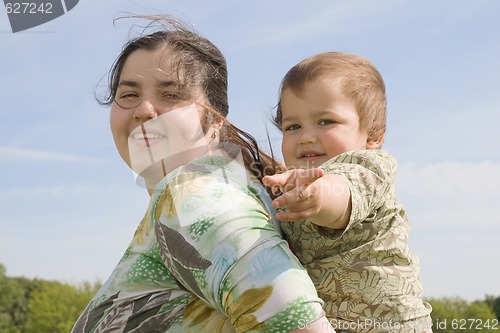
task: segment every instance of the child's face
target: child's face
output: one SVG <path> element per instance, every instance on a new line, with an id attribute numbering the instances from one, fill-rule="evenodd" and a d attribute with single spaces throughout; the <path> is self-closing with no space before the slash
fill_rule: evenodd
<path id="1" fill-rule="evenodd" d="M 309 168 L 318 166 L 335 156 L 347 151 L 367 149 L 367 130 L 360 128 L 359 117 L 353 102 L 341 94 L 336 83 L 329 80 L 316 80 L 306 84 L 299 97 L 291 89 L 286 88 L 282 91 L 281 98 L 283 139 L 282 144 L 282 151 L 287 168 Z"/>

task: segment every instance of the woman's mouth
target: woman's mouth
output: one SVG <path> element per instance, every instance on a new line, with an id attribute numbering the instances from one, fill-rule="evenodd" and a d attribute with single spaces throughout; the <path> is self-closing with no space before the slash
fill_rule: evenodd
<path id="1" fill-rule="evenodd" d="M 137 145 L 144 146 L 144 145 L 148 147 L 155 144 L 161 140 L 165 138 L 163 135 L 156 133 L 148 132 L 144 132 L 140 131 L 142 132 L 138 132 L 132 133 L 129 137 L 129 142 L 131 142 Z"/>
<path id="2" fill-rule="evenodd" d="M 152 140 L 157 139 L 161 139 L 163 136 L 153 133 L 137 133 L 133 135 L 132 134 L 132 138 L 136 140 L 144 139 Z"/>

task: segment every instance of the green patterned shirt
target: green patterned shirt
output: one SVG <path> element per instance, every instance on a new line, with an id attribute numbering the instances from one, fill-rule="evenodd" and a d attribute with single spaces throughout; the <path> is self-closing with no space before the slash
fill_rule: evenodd
<path id="1" fill-rule="evenodd" d="M 422 300 L 422 287 L 419 276 L 419 260 L 408 247 L 409 224 L 404 208 L 396 201 L 394 182 L 397 166 L 396 160 L 387 152 L 380 150 L 366 150 L 343 153 L 328 161 L 321 166 L 326 173 L 338 175 L 346 181 L 351 191 L 352 209 L 349 222 L 345 229 L 338 230 L 317 226 L 309 221 L 293 222 L 282 222 L 281 225 L 293 251 L 308 271 L 321 297 L 325 302 L 324 309 L 334 328 L 351 332 L 422 332 L 431 326 L 430 305 Z"/>
<path id="2" fill-rule="evenodd" d="M 235 332 L 287 332 L 317 319 L 323 314 L 322 303 L 306 271 L 291 251 L 273 223 L 270 199 L 260 183 L 250 176 L 242 164 L 224 155 L 201 157 L 167 175 L 155 189 L 147 212 L 124 255 L 109 278 L 76 323 L 72 333 Z"/>

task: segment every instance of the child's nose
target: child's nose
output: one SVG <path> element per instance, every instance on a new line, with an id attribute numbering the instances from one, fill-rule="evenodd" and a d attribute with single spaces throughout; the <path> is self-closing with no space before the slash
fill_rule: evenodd
<path id="1" fill-rule="evenodd" d="M 303 130 L 300 136 L 299 141 L 300 144 L 305 144 L 312 143 L 316 142 L 317 138 L 315 133 L 314 132 L 314 131 Z"/>

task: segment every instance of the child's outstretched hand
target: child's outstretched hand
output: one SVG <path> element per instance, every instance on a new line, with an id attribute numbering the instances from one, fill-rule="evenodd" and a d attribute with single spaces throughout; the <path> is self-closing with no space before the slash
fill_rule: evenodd
<path id="1" fill-rule="evenodd" d="M 264 176 L 263 181 L 264 185 L 271 187 L 274 191 L 279 190 L 283 193 L 272 202 L 274 208 L 286 208 L 286 211 L 281 211 L 276 214 L 276 218 L 281 221 L 295 221 L 308 220 L 317 225 L 335 229 L 341 229 L 346 228 L 350 218 L 351 206 L 351 201 L 350 190 L 347 184 L 341 177 L 331 174 L 325 174 L 323 169 L 319 168 L 314 168 L 310 169 L 299 169 L 289 170 L 282 173 L 270 176 Z"/>
<path id="2" fill-rule="evenodd" d="M 263 181 L 264 185 L 270 187 L 275 191 L 280 190 L 283 194 L 281 195 L 272 202 L 274 208 L 286 208 L 287 211 L 278 212 L 275 217 L 282 221 L 295 221 L 308 219 L 318 214 L 321 208 L 321 195 L 317 180 L 324 176 L 324 171 L 320 168 L 313 168 L 311 169 L 295 169 L 286 171 L 280 174 L 269 176 L 264 176 Z"/>

